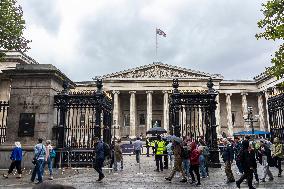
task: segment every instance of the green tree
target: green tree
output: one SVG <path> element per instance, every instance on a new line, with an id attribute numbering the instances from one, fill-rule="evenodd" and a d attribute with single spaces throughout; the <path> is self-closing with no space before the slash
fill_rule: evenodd
<path id="1" fill-rule="evenodd" d="M 26 52 L 29 48 L 28 45 L 31 41 L 26 39 L 23 35 L 23 32 L 25 28 L 25 21 L 23 18 L 23 13 L 22 9 L 20 5 L 17 5 L 17 1 L 15 0 L 0 0 L 0 50 L 14 50 L 22 52 Z M 5 55 L 4 52 L 0 52 L 0 60 Z"/>
<path id="2" fill-rule="evenodd" d="M 283 77 L 284 75 L 284 46 L 283 42 L 284 36 L 284 0 L 273 0 L 269 1 L 265 2 L 267 3 L 262 4 L 263 9 L 261 10 L 264 16 L 265 17 L 257 22 L 259 28 L 264 29 L 264 32 L 255 35 L 257 39 L 262 38 L 269 40 L 280 41 L 280 46 L 278 50 L 276 51 L 274 56 L 271 60 L 272 66 L 266 69 L 266 72 L 270 75 L 277 77 L 278 79 Z"/>

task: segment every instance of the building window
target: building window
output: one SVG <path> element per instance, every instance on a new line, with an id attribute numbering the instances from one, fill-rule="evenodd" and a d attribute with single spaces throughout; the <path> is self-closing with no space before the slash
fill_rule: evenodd
<path id="1" fill-rule="evenodd" d="M 141 125 L 145 125 L 145 114 L 139 114 L 139 124 Z"/>
<path id="2" fill-rule="evenodd" d="M 124 126 L 130 126 L 130 115 L 129 114 L 125 114 L 124 117 Z"/>
<path id="3" fill-rule="evenodd" d="M 232 112 L 232 126 L 235 126 L 236 118 L 236 112 Z"/>

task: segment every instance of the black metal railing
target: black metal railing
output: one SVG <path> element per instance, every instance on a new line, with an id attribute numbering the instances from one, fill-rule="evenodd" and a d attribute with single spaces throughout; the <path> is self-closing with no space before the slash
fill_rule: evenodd
<path id="1" fill-rule="evenodd" d="M 57 144 L 57 149 L 60 158 L 57 162 L 64 165 L 76 163 L 89 166 L 90 162 L 90 151 L 94 149 L 95 145 L 93 141 L 94 137 L 98 137 L 106 143 L 110 145 L 112 136 L 111 132 L 112 114 L 112 100 L 102 89 L 102 80 L 97 80 L 96 83 L 97 87 L 97 91 L 82 92 L 70 93 L 68 89 L 68 84 L 64 83 L 63 88 L 64 88 L 59 94 L 54 97 L 55 101 L 55 106 L 57 114 L 57 124 L 53 130 Z"/>
<path id="2" fill-rule="evenodd" d="M 9 101 L 0 101 L 0 144 L 4 143 L 6 139 L 6 133 L 7 125 L 8 111 L 9 105 Z"/>
<path id="3" fill-rule="evenodd" d="M 268 110 L 269 118 L 270 130 L 272 138 L 273 139 L 276 137 L 278 137 L 283 144 L 284 142 L 284 93 L 280 93 L 279 95 L 273 96 L 268 99 Z"/>
<path id="4" fill-rule="evenodd" d="M 210 156 L 211 166 L 220 167 L 219 154 L 217 142 L 216 123 L 215 111 L 217 102 L 214 100 L 219 93 L 213 89 L 213 83 L 211 77 L 207 84 L 208 90 L 204 91 L 196 91 L 181 93 L 178 88 L 179 86 L 178 79 L 173 79 L 173 92 L 169 98 L 170 111 L 170 134 L 180 137 L 187 136 L 196 141 L 200 138 L 204 138 L 211 151 Z"/>

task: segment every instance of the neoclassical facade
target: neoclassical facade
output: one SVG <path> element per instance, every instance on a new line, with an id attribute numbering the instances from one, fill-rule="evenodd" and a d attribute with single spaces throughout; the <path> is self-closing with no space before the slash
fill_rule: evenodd
<path id="1" fill-rule="evenodd" d="M 184 91 L 202 91 L 207 90 L 207 82 L 210 77 L 213 79 L 214 87 L 219 93 L 216 99 L 218 103 L 216 111 L 217 132 L 220 137 L 224 133 L 228 136 L 232 136 L 234 132 L 246 130 L 250 130 L 249 124 L 244 121 L 244 116 L 246 116 L 248 107 L 253 107 L 253 115 L 258 115 L 258 122 L 253 123 L 256 130 L 269 131 L 270 128 L 268 122 L 267 109 L 268 89 L 283 81 L 284 80 L 277 80 L 264 74 L 257 76 L 251 80 L 226 80 L 219 74 L 212 74 L 174 66 L 155 61 L 154 63 L 127 70 L 101 76 L 104 86 L 104 90 L 112 95 L 113 103 L 113 124 L 119 126 L 116 132 L 118 137 L 134 137 L 141 134 L 145 135 L 146 131 L 154 125 L 159 125 L 167 130 L 171 127 L 169 124 L 169 97 L 172 92 L 172 81 L 175 77 L 179 79 L 179 90 Z M 1 70 L 10 69 L 14 69 L 16 64 L 39 64 L 29 57 L 23 54 L 13 52 L 8 54 L 5 62 L 1 62 Z M 1 83 L 0 81 L 0 100 L 9 100 L 10 96 L 10 79 L 6 77 L 0 72 Z M 89 91 L 95 90 L 95 82 L 91 80 L 82 82 L 75 82 L 76 85 L 72 92 Z"/>

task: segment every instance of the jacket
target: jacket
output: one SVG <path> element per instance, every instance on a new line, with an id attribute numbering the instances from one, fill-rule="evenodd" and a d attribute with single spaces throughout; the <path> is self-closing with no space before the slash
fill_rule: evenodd
<path id="1" fill-rule="evenodd" d="M 99 141 L 96 146 L 95 149 L 95 158 L 100 160 L 104 160 L 105 159 L 104 150 L 104 145 L 102 141 Z"/>
<path id="2" fill-rule="evenodd" d="M 272 153 L 273 156 L 276 157 L 283 158 L 284 157 L 283 154 L 283 145 L 279 143 L 275 144 L 273 144 Z"/>
<path id="3" fill-rule="evenodd" d="M 192 148 L 190 155 L 190 159 L 189 157 L 190 161 L 190 164 L 193 165 L 198 165 L 199 163 L 199 159 L 200 153 L 196 147 L 196 143 L 194 142 L 192 142 L 191 145 L 191 150 Z"/>
<path id="4" fill-rule="evenodd" d="M 115 147 L 114 148 L 116 161 L 118 162 L 122 161 L 123 157 L 122 156 L 122 152 L 121 148 L 119 144 L 115 144 Z"/>
<path id="5" fill-rule="evenodd" d="M 224 162 L 229 161 L 231 161 L 232 162 L 234 158 L 234 154 L 233 149 L 231 146 L 231 145 L 228 144 L 224 147 L 222 157 Z"/>
<path id="6" fill-rule="evenodd" d="M 35 154 L 36 159 L 37 157 L 37 160 L 45 160 L 46 152 L 46 147 L 41 143 L 37 144 L 34 148 Z"/>
<path id="7" fill-rule="evenodd" d="M 240 160 L 241 164 L 244 169 L 245 170 L 249 170 L 251 168 L 256 169 L 257 167 L 257 165 L 255 157 L 255 153 L 253 149 L 249 149 L 249 142 L 247 141 L 243 141 L 243 149 L 240 155 Z"/>
<path id="8" fill-rule="evenodd" d="M 178 145 L 174 145 L 173 148 L 174 157 L 175 161 L 181 160 L 180 161 L 182 160 L 181 153 L 181 147 L 182 149 L 181 145 L 177 144 Z"/>
<path id="9" fill-rule="evenodd" d="M 12 161 L 21 161 L 22 159 L 22 148 L 16 147 L 15 147 L 12 152 L 10 158 Z"/>

